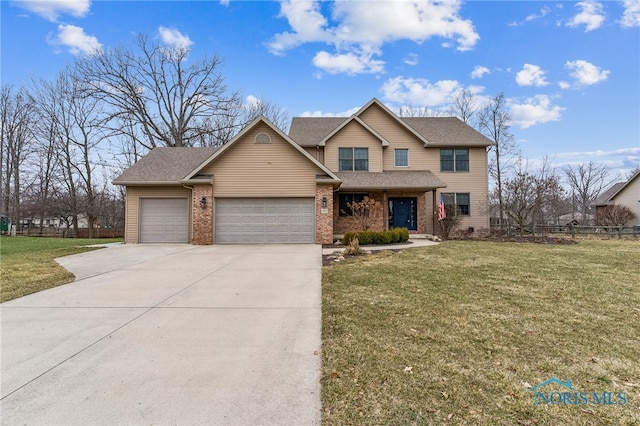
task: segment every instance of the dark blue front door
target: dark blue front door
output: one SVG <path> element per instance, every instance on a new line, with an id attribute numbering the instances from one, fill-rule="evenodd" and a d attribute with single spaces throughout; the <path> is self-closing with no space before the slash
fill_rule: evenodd
<path id="1" fill-rule="evenodd" d="M 407 198 L 389 198 L 389 223 L 390 227 L 395 227 L 397 228 L 404 227 L 410 230 L 417 230 L 417 199 L 415 198 L 405 197 Z"/>

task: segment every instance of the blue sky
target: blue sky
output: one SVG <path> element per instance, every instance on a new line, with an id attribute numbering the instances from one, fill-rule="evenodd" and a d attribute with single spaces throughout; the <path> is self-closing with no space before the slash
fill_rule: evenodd
<path id="1" fill-rule="evenodd" d="M 481 101 L 503 91 L 508 100 L 514 135 L 524 155 L 534 167 L 545 154 L 559 167 L 591 160 L 604 162 L 621 175 L 640 165 L 640 0 L 588 2 L 548 1 L 377 1 L 102 1 L 76 0 L 1 0 L 1 83 L 28 84 L 31 78 L 51 78 L 76 58 L 93 50 L 132 43 L 135 34 L 142 32 L 167 43 L 190 43 L 194 59 L 217 52 L 225 60 L 222 72 L 230 88 L 241 90 L 245 97 L 261 97 L 285 108 L 289 116 L 312 115 L 349 115 L 375 96 L 393 109 L 404 105 L 445 111 L 456 89 L 470 88 Z"/>

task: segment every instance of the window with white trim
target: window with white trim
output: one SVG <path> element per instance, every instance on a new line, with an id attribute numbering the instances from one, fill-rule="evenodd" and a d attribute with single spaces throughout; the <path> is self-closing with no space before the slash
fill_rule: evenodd
<path id="1" fill-rule="evenodd" d="M 397 167 L 408 167 L 409 165 L 408 153 L 408 149 L 403 148 L 401 149 L 395 149 L 394 152 L 394 166 Z"/>
<path id="2" fill-rule="evenodd" d="M 368 148 L 339 148 L 339 171 L 368 171 Z"/>

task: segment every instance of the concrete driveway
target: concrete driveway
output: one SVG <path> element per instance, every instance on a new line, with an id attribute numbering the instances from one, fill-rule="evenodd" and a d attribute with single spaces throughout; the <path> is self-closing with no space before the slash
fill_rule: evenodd
<path id="1" fill-rule="evenodd" d="M 1 424 L 56 425 L 305 425 L 320 424 L 321 302 L 321 247 L 316 245 L 248 245 L 202 246 L 180 245 L 123 245 L 59 259 L 61 264 L 76 274 L 76 282 L 1 304 Z"/>

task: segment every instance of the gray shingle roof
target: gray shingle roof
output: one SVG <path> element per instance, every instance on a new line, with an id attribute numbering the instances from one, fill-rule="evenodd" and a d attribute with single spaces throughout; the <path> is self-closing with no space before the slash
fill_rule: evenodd
<path id="1" fill-rule="evenodd" d="M 410 126 L 426 139 L 428 140 L 430 145 L 437 146 L 453 146 L 486 147 L 492 145 L 492 141 L 456 117 L 406 117 L 400 119 Z"/>
<path id="2" fill-rule="evenodd" d="M 390 171 L 386 172 L 340 172 L 336 174 L 343 182 L 340 188 L 341 191 L 350 190 L 375 190 L 379 189 L 390 190 L 398 190 L 402 189 L 417 190 L 429 190 L 446 187 L 446 184 L 442 181 L 430 171 Z"/>
<path id="3" fill-rule="evenodd" d="M 614 184 L 604 192 L 597 197 L 591 204 L 593 206 L 602 206 L 612 204 L 611 199 L 625 184 L 625 182 L 619 182 Z"/>
<path id="4" fill-rule="evenodd" d="M 413 129 L 428 141 L 430 146 L 438 147 L 445 146 L 486 147 L 492 145 L 492 141 L 471 127 L 455 117 L 400 117 L 399 119 Z M 292 121 L 288 135 L 301 146 L 315 146 L 325 137 L 344 122 L 349 117 L 294 117 Z"/>
<path id="5" fill-rule="evenodd" d="M 215 147 L 159 147 L 152 150 L 131 167 L 127 169 L 118 177 L 112 182 L 115 184 L 136 184 L 134 183 L 147 184 L 177 183 L 182 180 L 197 167 L 220 148 Z"/>

